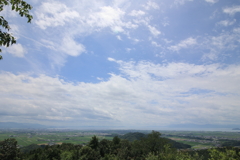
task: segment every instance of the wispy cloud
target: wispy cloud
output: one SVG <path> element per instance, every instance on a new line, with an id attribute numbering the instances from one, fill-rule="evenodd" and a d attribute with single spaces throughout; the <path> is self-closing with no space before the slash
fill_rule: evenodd
<path id="1" fill-rule="evenodd" d="M 150 25 L 148 25 L 149 30 L 154 37 L 156 37 L 162 33 L 154 27 Z"/>
<path id="2" fill-rule="evenodd" d="M 146 5 L 143 5 L 143 6 L 146 10 L 155 9 L 159 9 L 160 8 L 158 4 L 152 1 L 148 1 Z"/>
<path id="3" fill-rule="evenodd" d="M 116 36 L 118 40 L 122 40 L 121 36 L 117 35 L 119 36 Z"/>
<path id="4" fill-rule="evenodd" d="M 143 11 L 140 10 L 136 11 L 138 10 L 134 10 L 132 11 L 131 11 L 129 15 L 132 16 L 136 17 L 145 15 L 146 13 Z"/>
<path id="5" fill-rule="evenodd" d="M 154 41 L 150 42 L 153 43 L 151 44 L 157 47 L 161 47 L 161 45 Z"/>
<path id="6" fill-rule="evenodd" d="M 233 25 L 236 21 L 236 19 L 235 19 L 231 21 L 229 20 L 224 20 L 217 23 L 219 25 L 228 26 Z"/>
<path id="7" fill-rule="evenodd" d="M 194 0 L 175 0 L 174 3 L 174 4 L 181 5 L 185 4 L 187 2 L 192 1 Z"/>
<path id="8" fill-rule="evenodd" d="M 213 4 L 218 2 L 218 0 L 205 0 L 206 2 L 211 3 Z"/>
<path id="9" fill-rule="evenodd" d="M 237 6 L 227 7 L 223 9 L 223 12 L 229 14 L 229 15 L 233 15 L 237 13 L 238 12 L 240 12 L 240 7 L 238 4 Z"/>
<path id="10" fill-rule="evenodd" d="M 196 44 L 197 44 L 197 43 L 196 39 L 195 39 L 191 37 L 190 37 L 186 39 L 181 41 L 181 42 L 175 45 L 169 47 L 167 48 L 174 51 L 178 51 L 184 48 L 187 48 L 192 46 Z"/>

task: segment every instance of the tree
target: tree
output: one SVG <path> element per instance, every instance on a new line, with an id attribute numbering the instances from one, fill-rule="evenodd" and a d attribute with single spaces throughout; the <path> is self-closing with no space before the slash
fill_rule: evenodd
<path id="1" fill-rule="evenodd" d="M 215 159 L 220 160 L 236 160 L 240 159 L 240 152 L 239 150 L 229 149 L 226 148 L 222 151 L 220 151 L 216 149 L 209 149 L 211 159 L 210 157 L 209 160 L 217 160 Z"/>
<path id="2" fill-rule="evenodd" d="M 159 137 L 161 136 L 161 133 L 156 131 L 152 131 L 151 133 L 147 135 L 147 137 L 142 139 L 143 143 L 144 141 L 144 146 L 147 151 L 149 152 L 149 151 L 155 154 L 156 154 L 162 150 L 163 150 L 165 145 L 168 144 L 167 140 L 163 138 Z"/>
<path id="3" fill-rule="evenodd" d="M 89 143 L 89 145 L 92 149 L 96 150 L 98 148 L 99 144 L 98 138 L 94 135 Z"/>
<path id="4" fill-rule="evenodd" d="M 26 2 L 22 0 L 0 0 L 0 12 L 3 11 L 4 7 L 10 5 L 12 10 L 17 12 L 21 17 L 25 17 L 28 19 L 28 23 L 30 23 L 33 17 L 29 13 L 29 12 L 32 8 L 32 6 Z M 10 34 L 9 32 L 11 28 L 10 27 L 7 20 L 2 16 L 0 16 L 0 26 L 5 30 L 6 30 L 5 32 L 0 29 L 0 46 L 3 46 L 8 47 L 13 44 L 17 42 L 16 41 L 15 37 Z M 0 59 L 2 59 L 2 57 L 0 54 Z M 0 52 L 2 51 L 0 48 Z"/>
<path id="5" fill-rule="evenodd" d="M 4 141 L 0 141 L 0 159 L 3 160 L 15 160 L 19 158 L 19 149 L 17 147 L 17 141 L 14 139 L 5 139 Z"/>

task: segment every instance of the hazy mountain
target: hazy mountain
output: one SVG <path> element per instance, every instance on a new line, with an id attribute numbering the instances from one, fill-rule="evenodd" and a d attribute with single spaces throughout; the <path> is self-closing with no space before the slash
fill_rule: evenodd
<path id="1" fill-rule="evenodd" d="M 170 128 L 173 129 L 188 129 L 188 130 L 192 129 L 196 130 L 203 129 L 210 129 L 208 130 L 215 129 L 227 129 L 231 130 L 232 128 L 236 128 L 240 126 L 238 125 L 222 125 L 206 124 L 201 125 L 199 124 L 176 124 L 167 126 L 166 127 L 170 129 Z"/>
<path id="2" fill-rule="evenodd" d="M 0 122 L 0 129 L 38 129 L 51 128 L 48 126 L 40 125 L 40 124 L 24 123 L 8 122 Z"/>

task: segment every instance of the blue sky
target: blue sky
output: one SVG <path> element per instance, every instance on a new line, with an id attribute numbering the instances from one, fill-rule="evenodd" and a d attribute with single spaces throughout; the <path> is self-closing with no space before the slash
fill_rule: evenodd
<path id="1" fill-rule="evenodd" d="M 70 126 L 98 126 L 122 128 L 135 128 L 142 129 L 152 126 L 162 127 L 175 124 L 218 125 L 240 125 L 240 40 L 240 0 L 140 0 L 136 1 L 130 0 L 74 0 L 70 1 L 56 0 L 27 0 L 34 7 L 31 11 L 34 18 L 30 25 L 25 18 L 21 18 L 7 7 L 0 13 L 8 20 L 11 27 L 11 32 L 17 39 L 17 43 L 8 48 L 2 47 L 3 60 L 0 61 L 0 115 L 0 122 L 10 122 L 37 123 L 47 125 Z"/>

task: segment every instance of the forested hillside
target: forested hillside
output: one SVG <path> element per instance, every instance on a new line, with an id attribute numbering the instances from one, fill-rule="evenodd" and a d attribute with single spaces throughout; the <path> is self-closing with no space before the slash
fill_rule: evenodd
<path id="1" fill-rule="evenodd" d="M 0 142 L 0 159 L 3 160 L 71 160 L 206 160 L 221 160 L 230 159 L 235 160 L 240 159 L 240 148 L 222 148 L 205 150 L 197 151 L 183 150 L 179 150 L 174 147 L 174 142 L 166 138 L 162 138 L 160 133 L 153 130 L 150 134 L 146 135 L 138 133 L 131 133 L 124 136 L 120 136 L 121 138 L 125 137 L 125 139 L 120 139 L 117 135 L 111 140 L 104 139 L 100 140 L 94 135 L 87 145 L 76 145 L 69 143 L 64 143 L 60 145 L 44 146 L 36 145 L 32 145 L 19 149 L 17 146 L 17 141 L 14 139 L 7 139 Z M 127 140 L 126 136 L 127 137 L 133 140 L 131 141 Z"/>
<path id="2" fill-rule="evenodd" d="M 121 139 L 125 139 L 129 141 L 141 140 L 142 138 L 146 138 L 147 136 L 148 135 L 138 132 L 131 132 L 133 133 L 128 133 L 124 135 L 118 137 Z M 178 149 L 182 149 L 191 148 L 191 146 L 190 145 L 177 142 L 168 138 L 162 138 L 163 141 L 165 141 L 171 145 L 171 147 Z"/>

